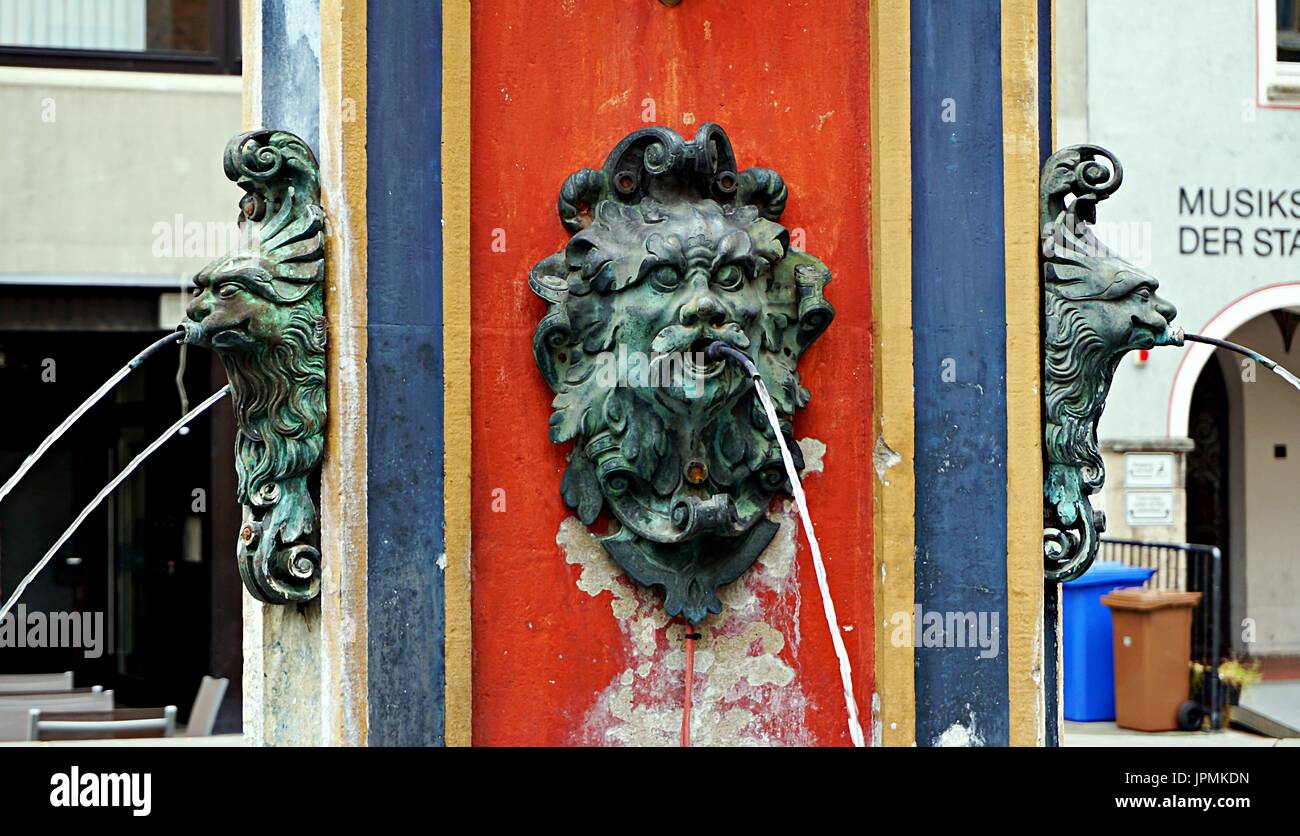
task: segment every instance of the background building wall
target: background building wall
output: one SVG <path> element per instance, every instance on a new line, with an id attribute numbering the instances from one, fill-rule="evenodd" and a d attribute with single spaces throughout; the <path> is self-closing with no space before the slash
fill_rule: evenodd
<path id="1" fill-rule="evenodd" d="M 1234 521 L 1243 529 L 1245 554 L 1243 616 L 1254 619 L 1258 631 L 1251 650 L 1260 653 L 1300 653 L 1300 574 L 1297 552 L 1300 541 L 1300 516 L 1297 512 L 1297 488 L 1300 484 L 1300 419 L 1297 415 L 1298 393 L 1277 376 L 1260 370 L 1254 381 L 1236 386 L 1238 401 L 1233 404 L 1232 418 L 1241 424 L 1241 433 L 1235 438 L 1230 457 L 1241 459 L 1245 474 L 1243 498 L 1248 517 Z M 1271 357 L 1286 356 L 1278 328 L 1270 315 L 1252 320 L 1236 332 L 1232 339 L 1251 346 Z M 1276 445 L 1285 445 L 1284 457 L 1277 457 Z M 1241 368 L 1234 369 L 1240 379 Z"/>
<path id="2" fill-rule="evenodd" d="M 0 152 L 10 164 L 1 191 L 5 223 L 0 225 L 0 273 L 47 275 L 125 274 L 162 279 L 174 276 L 178 290 L 210 258 L 205 249 L 209 234 L 223 234 L 236 220 L 237 207 L 219 165 L 225 142 L 241 125 L 241 83 L 238 77 L 4 67 L 0 69 L 0 112 L 5 115 Z"/>
<path id="3" fill-rule="evenodd" d="M 241 86 L 239 77 L 0 66 L 0 152 L 7 163 L 0 190 L 0 363 L 4 375 L 3 398 L 25 401 L 24 393 L 41 393 L 28 410 L 7 409 L 0 423 L 6 442 L 0 456 L 6 477 L 64 415 L 131 355 L 179 322 L 190 274 L 227 247 L 237 216 L 237 192 L 220 170 L 224 143 L 241 125 Z M 240 643 L 238 574 L 232 557 L 239 510 L 234 504 L 233 417 L 228 403 L 222 403 L 194 424 L 191 435 L 175 438 L 82 527 L 24 599 L 29 608 L 105 610 L 108 622 L 148 619 L 154 627 L 137 643 L 115 635 L 116 654 L 96 661 L 68 660 L 61 667 L 75 668 L 79 685 L 115 686 L 122 704 L 177 703 L 185 716 L 201 673 L 232 678 L 217 728 L 229 732 L 239 729 Z M 4 507 L 3 588 L 7 595 L 122 458 L 104 459 L 120 423 L 154 435 L 181 413 L 174 383 L 178 358 L 163 354 L 126 381 L 56 446 Z M 108 592 L 110 583 L 153 583 L 154 575 L 127 562 L 109 519 L 128 492 L 154 515 L 147 566 L 175 561 L 176 570 L 151 588 L 152 602 Z M 204 490 L 202 566 L 180 560 L 169 518 L 193 512 L 191 490 Z M 186 376 L 192 397 L 225 376 L 212 356 L 190 354 Z M 65 556 L 81 556 L 84 578 L 75 584 L 59 578 Z M 32 385 L 42 356 L 58 362 L 57 383 Z M 43 668 L 49 660 L 7 660 Z"/>
<path id="4" fill-rule="evenodd" d="M 1300 172 L 1294 163 L 1300 142 L 1300 109 L 1256 106 L 1257 9 L 1255 0 L 1186 3 L 1175 0 L 1058 0 L 1058 147 L 1087 141 L 1115 152 L 1125 168 L 1124 186 L 1099 209 L 1100 235 L 1124 256 L 1160 279 L 1160 294 L 1178 306 L 1177 326 L 1202 334 L 1225 309 L 1248 308 L 1251 316 L 1264 310 L 1244 297 L 1297 280 L 1300 249 Z M 1300 532 L 1294 489 L 1300 469 L 1294 454 L 1275 459 L 1275 444 L 1295 445 L 1300 419 L 1300 395 L 1262 368 L 1247 382 L 1236 354 L 1210 360 L 1222 364 L 1230 406 L 1229 536 L 1226 567 L 1234 635 L 1244 617 L 1256 619 L 1256 642 L 1235 648 L 1255 653 L 1295 653 L 1300 647 L 1300 621 L 1292 612 L 1300 587 L 1297 554 Z M 1099 430 L 1104 449 L 1174 449 L 1187 444 L 1187 394 L 1197 375 L 1186 368 L 1187 349 L 1154 349 L 1144 364 L 1132 354 L 1120 365 Z M 1153 540 L 1181 539 L 1187 524 L 1181 479 L 1176 490 L 1178 520 L 1173 527 L 1130 529 L 1124 524 L 1123 455 L 1108 453 L 1108 486 L 1103 496 L 1112 536 L 1134 535 Z M 1300 364 L 1300 348 L 1285 349 L 1278 326 L 1266 312 L 1224 337 L 1247 344 L 1293 369 Z M 1295 293 L 1279 289 L 1269 295 L 1294 310 Z M 1184 397 L 1173 398 L 1176 376 Z"/>
<path id="5" fill-rule="evenodd" d="M 1196 332 L 1223 307 L 1257 287 L 1297 279 L 1296 260 L 1273 247 L 1269 255 L 1255 254 L 1255 230 L 1277 227 L 1300 233 L 1300 203 L 1292 204 L 1290 193 L 1300 187 L 1294 152 L 1300 144 L 1300 111 L 1255 107 L 1256 23 L 1254 0 L 1188 3 L 1171 0 L 1057 0 L 1061 25 L 1058 29 L 1058 148 L 1085 141 L 1115 152 L 1125 168 L 1124 186 L 1099 209 L 1100 234 L 1131 261 L 1153 273 L 1161 282 L 1160 293 L 1178 306 L 1177 325 Z M 1168 396 L 1182 351 L 1160 348 L 1140 367 L 1131 356 L 1118 371 L 1100 430 L 1102 438 L 1167 435 Z M 1217 218 L 1208 209 L 1211 189 L 1221 210 L 1225 189 L 1285 190 L 1288 217 L 1240 218 L 1235 205 L 1229 217 Z M 1242 229 L 1242 253 L 1221 254 L 1224 226 Z M 1180 188 L 1194 201 L 1197 190 L 1205 190 L 1205 209 L 1194 215 L 1180 211 Z M 1203 243 L 1193 251 L 1180 251 L 1180 228 L 1196 228 Z M 1086 30 L 1065 26 L 1067 15 L 1086 19 Z M 1084 64 L 1067 62 L 1084 38 Z M 1182 232 L 1184 250 L 1192 250 L 1192 232 Z M 1220 244 L 1203 245 L 1205 230 Z"/>

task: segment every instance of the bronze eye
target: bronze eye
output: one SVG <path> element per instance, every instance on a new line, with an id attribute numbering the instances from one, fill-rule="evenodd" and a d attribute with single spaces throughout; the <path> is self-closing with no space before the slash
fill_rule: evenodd
<path id="1" fill-rule="evenodd" d="M 713 280 L 715 285 L 725 290 L 737 290 L 742 286 L 744 279 L 744 273 L 737 265 L 725 265 L 717 271 Z"/>
<path id="2" fill-rule="evenodd" d="M 651 284 L 657 290 L 665 292 L 669 292 L 675 290 L 680 282 L 680 275 L 676 269 L 669 265 L 661 265 L 654 268 L 651 274 Z"/>
<path id="3" fill-rule="evenodd" d="M 233 282 L 228 282 L 219 286 L 217 290 L 217 295 L 223 299 L 229 299 L 236 295 L 239 291 L 239 286 Z"/>
<path id="4" fill-rule="evenodd" d="M 1151 288 L 1147 286 L 1142 286 L 1137 290 L 1136 295 L 1144 301 L 1149 301 L 1152 296 Z"/>

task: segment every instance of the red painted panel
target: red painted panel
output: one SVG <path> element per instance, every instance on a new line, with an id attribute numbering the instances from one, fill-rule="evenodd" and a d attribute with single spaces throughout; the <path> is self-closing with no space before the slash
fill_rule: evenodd
<path id="1" fill-rule="evenodd" d="M 672 742 L 682 698 L 681 626 L 664 627 L 657 596 L 636 593 L 626 581 L 607 578 L 609 563 L 593 550 L 563 550 L 556 540 L 568 515 L 558 491 L 567 448 L 547 441 L 550 393 L 533 364 L 531 334 L 545 307 L 526 287 L 527 270 L 568 240 L 555 214 L 555 196 L 566 175 L 583 166 L 598 167 L 617 140 L 640 126 L 652 99 L 656 121 L 690 137 L 702 121 L 717 121 L 731 135 L 740 167 L 767 166 L 780 171 L 792 193 L 781 223 L 805 234 L 804 248 L 826 261 L 835 276 L 826 293 L 838 311 L 833 325 L 804 357 L 800 369 L 813 401 L 796 419 L 796 435 L 825 442 L 824 473 L 808 474 L 806 484 L 841 623 L 854 668 L 856 697 L 867 727 L 873 681 L 871 523 L 871 352 L 868 237 L 869 139 L 867 0 L 686 0 L 674 9 L 652 0 L 497 0 L 474 4 L 472 89 L 473 507 L 474 742 L 479 745 Z M 697 662 L 696 741 L 846 744 L 848 737 L 839 673 L 803 534 L 789 574 L 776 558 L 753 570 L 723 598 L 733 606 L 708 621 Z"/>

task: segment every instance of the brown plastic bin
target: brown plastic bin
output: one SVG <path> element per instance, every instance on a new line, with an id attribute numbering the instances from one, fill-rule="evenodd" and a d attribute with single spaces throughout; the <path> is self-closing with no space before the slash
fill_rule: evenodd
<path id="1" fill-rule="evenodd" d="M 1117 726 L 1144 731 L 1163 731 L 1179 729 L 1178 714 L 1180 706 L 1188 700 L 1192 610 L 1198 605 L 1202 593 L 1130 588 L 1114 591 L 1102 597 L 1101 602 L 1112 610 Z"/>

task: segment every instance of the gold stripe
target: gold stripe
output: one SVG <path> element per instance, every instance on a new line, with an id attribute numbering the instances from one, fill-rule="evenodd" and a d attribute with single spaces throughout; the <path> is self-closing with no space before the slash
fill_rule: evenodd
<path id="1" fill-rule="evenodd" d="M 873 697 L 873 744 L 908 746 L 915 744 L 916 716 L 914 661 L 910 630 L 906 645 L 896 647 L 891 641 L 891 615 L 904 612 L 910 620 L 913 609 L 915 531 L 913 342 L 911 285 L 912 281 L 910 125 L 910 6 L 909 0 L 877 0 L 871 4 L 869 37 L 871 46 L 872 310 L 875 455 L 879 474 L 881 463 L 898 456 L 875 482 L 873 537 L 876 693 Z"/>
<path id="2" fill-rule="evenodd" d="M 444 573 L 445 615 L 445 741 L 447 746 L 469 746 L 472 742 L 472 636 L 470 571 L 471 549 L 471 398 L 470 319 L 466 314 L 470 309 L 470 112 L 471 36 L 469 0 L 443 0 L 442 81 L 443 331 L 444 381 L 444 496 L 446 565 Z"/>
<path id="3" fill-rule="evenodd" d="M 242 82 L 243 86 L 242 107 L 243 130 L 248 131 L 258 126 L 261 120 L 261 9 L 260 0 L 241 0 L 240 18 L 241 24 L 241 46 L 243 55 L 248 57 L 242 63 Z M 257 56 L 256 61 L 251 56 Z"/>
<path id="4" fill-rule="evenodd" d="M 367 574 L 368 517 L 367 512 L 367 303 L 366 0 L 321 0 L 321 71 L 320 144 L 323 206 L 328 215 L 326 305 L 328 320 L 328 419 L 321 490 L 322 592 L 322 679 L 325 691 L 324 741 L 332 745 L 366 745 L 368 727 Z"/>
<path id="5" fill-rule="evenodd" d="M 1001 23 L 1007 382 L 1007 578 L 1010 744 L 1024 746 L 1042 745 L 1046 729 L 1043 683 L 1043 620 L 1044 588 L 1042 554 L 1042 459 L 1038 197 L 1039 170 L 1038 89 L 1038 25 L 1036 0 L 1001 0 Z"/>

